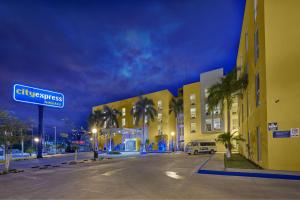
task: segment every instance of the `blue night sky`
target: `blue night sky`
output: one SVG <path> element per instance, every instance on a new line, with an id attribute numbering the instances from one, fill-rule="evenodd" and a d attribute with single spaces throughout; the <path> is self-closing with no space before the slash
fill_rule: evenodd
<path id="1" fill-rule="evenodd" d="M 26 120 L 37 119 L 37 106 L 12 101 L 12 88 L 14 83 L 26 84 L 37 87 L 61 92 L 65 94 L 65 109 L 45 108 L 45 126 L 64 126 L 63 118 L 67 118 L 78 126 L 86 124 L 86 119 L 91 110 L 92 106 L 164 89 L 169 89 L 173 94 L 177 94 L 177 89 L 184 84 L 199 81 L 199 73 L 222 67 L 228 72 L 234 67 L 237 54 L 245 2 L 241 0 L 168 0 L 160 1 L 153 0 L 71 1 L 18 1 L 0 1 L 0 108 L 14 112 L 19 117 Z"/>

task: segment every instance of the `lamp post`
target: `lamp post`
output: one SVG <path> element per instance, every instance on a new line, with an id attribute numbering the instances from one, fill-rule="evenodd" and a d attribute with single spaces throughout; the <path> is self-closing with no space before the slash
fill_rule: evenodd
<path id="1" fill-rule="evenodd" d="M 36 145 L 36 155 L 38 152 L 37 151 L 37 147 L 39 143 L 40 140 L 37 136 L 36 138 L 35 136 L 34 141 Z"/>
<path id="2" fill-rule="evenodd" d="M 171 132 L 172 140 L 172 150 L 174 153 L 174 137 L 175 133 L 173 132 Z"/>
<path id="3" fill-rule="evenodd" d="M 97 134 L 98 132 L 96 128 L 94 128 L 93 127 L 92 132 L 94 139 L 94 159 L 95 161 L 98 157 L 98 145 L 97 140 L 98 142 Z"/>

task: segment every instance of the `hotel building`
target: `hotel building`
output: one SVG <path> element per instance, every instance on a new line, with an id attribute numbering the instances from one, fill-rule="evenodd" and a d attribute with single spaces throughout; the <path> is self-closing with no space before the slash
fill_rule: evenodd
<path id="1" fill-rule="evenodd" d="M 241 142 L 239 151 L 254 162 L 260 166 L 267 169 L 282 170 L 300 170 L 300 139 L 299 135 L 300 119 L 300 81 L 299 77 L 300 71 L 300 52 L 299 48 L 300 44 L 300 28 L 299 24 L 300 14 L 300 1 L 296 0 L 290 0 L 286 1 L 278 0 L 247 0 L 246 3 L 237 61 L 239 75 L 247 74 L 248 80 L 248 86 L 239 100 L 239 113 L 240 133 L 247 141 Z"/>
<path id="2" fill-rule="evenodd" d="M 185 85 L 178 90 L 178 94 L 183 100 L 183 112 L 176 120 L 174 113 L 169 114 L 169 103 L 173 96 L 168 90 L 164 90 L 144 95 L 143 96 L 153 100 L 157 111 L 158 111 L 157 116 L 153 122 L 151 121 L 145 128 L 146 137 L 149 141 L 149 150 L 161 150 L 159 151 L 169 150 L 172 145 L 177 146 L 177 148 L 183 150 L 186 144 L 195 140 L 203 140 L 214 141 L 218 135 L 226 130 L 226 117 L 221 116 L 221 108 L 217 107 L 213 113 L 209 113 L 206 101 L 208 88 L 219 81 L 222 76 L 223 78 L 223 69 L 220 68 L 215 70 L 204 73 L 199 76 L 200 80 L 201 81 Z M 116 149 L 127 151 L 139 151 L 142 134 L 142 124 L 135 126 L 134 119 L 130 112 L 134 105 L 138 101 L 138 97 L 133 97 L 128 99 L 127 99 L 105 104 L 110 107 L 118 110 L 122 113 L 118 120 L 120 128 L 114 129 L 113 142 Z M 237 102 L 235 102 L 232 107 L 231 117 L 232 131 L 238 131 L 238 125 Z M 107 139 L 104 134 L 100 138 L 100 148 L 102 149 L 107 146 Z M 94 106 L 92 111 L 101 110 L 104 105 Z M 225 150 L 222 144 L 218 144 L 217 149 L 219 151 L 223 151 Z M 164 144 L 160 144 L 160 137 L 163 135 L 165 142 Z M 108 130 L 102 129 L 102 133 L 108 132 Z M 174 132 L 174 137 L 170 134 Z"/>

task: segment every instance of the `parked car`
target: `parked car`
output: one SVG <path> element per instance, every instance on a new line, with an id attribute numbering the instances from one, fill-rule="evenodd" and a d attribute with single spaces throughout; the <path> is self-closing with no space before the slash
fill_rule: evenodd
<path id="1" fill-rule="evenodd" d="M 189 154 L 193 154 L 195 155 L 201 153 L 210 153 L 212 154 L 216 152 L 217 150 L 216 146 L 216 142 L 214 141 L 192 141 L 187 144 L 185 151 L 186 152 Z"/>

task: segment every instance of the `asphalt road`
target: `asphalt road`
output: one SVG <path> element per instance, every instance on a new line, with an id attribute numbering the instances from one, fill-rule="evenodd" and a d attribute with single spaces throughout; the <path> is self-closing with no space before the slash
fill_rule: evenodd
<path id="1" fill-rule="evenodd" d="M 209 155 L 204 155 L 190 156 L 183 154 L 158 154 L 133 157 L 112 159 L 93 162 L 91 161 L 74 165 L 63 165 L 57 168 L 40 169 L 27 169 L 24 173 L 6 175 L 0 176 L 0 198 L 5 199 L 54 199 L 158 199 L 199 199 L 203 198 L 224 199 L 258 198 L 287 199 L 300 199 L 300 181 L 267 179 L 208 175 L 202 175 L 195 173 L 201 163 L 205 162 Z"/>

